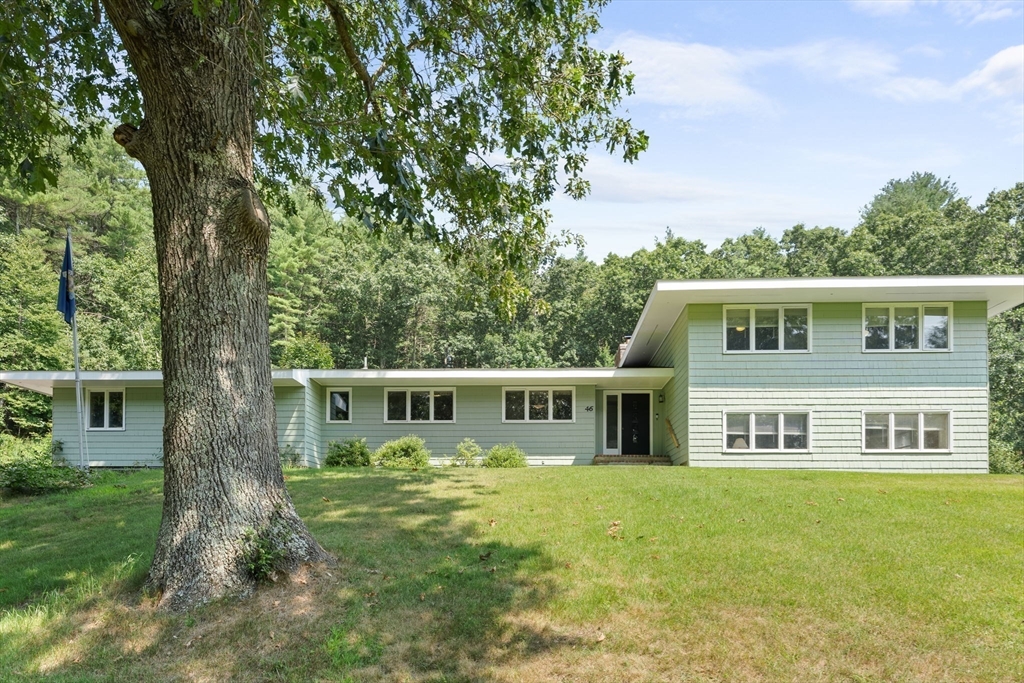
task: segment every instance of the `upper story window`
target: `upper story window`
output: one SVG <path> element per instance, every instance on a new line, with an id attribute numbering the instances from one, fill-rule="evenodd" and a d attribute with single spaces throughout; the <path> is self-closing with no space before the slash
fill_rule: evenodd
<path id="1" fill-rule="evenodd" d="M 725 353 L 736 352 L 810 352 L 811 316 L 811 305 L 760 306 L 724 306 L 724 349 Z"/>
<path id="2" fill-rule="evenodd" d="M 455 388 L 437 389 L 415 389 L 386 389 L 385 422 L 455 422 Z"/>
<path id="3" fill-rule="evenodd" d="M 952 303 L 914 304 L 903 303 L 899 304 L 863 304 L 863 348 L 864 352 L 883 351 L 950 351 L 952 339 L 951 319 Z"/>
<path id="4" fill-rule="evenodd" d="M 503 422 L 574 422 L 574 388 L 568 388 L 504 388 L 503 393 Z"/>
<path id="5" fill-rule="evenodd" d="M 351 401 L 352 391 L 348 388 L 329 388 L 327 391 L 327 422 L 332 423 L 349 423 L 352 421 L 351 414 Z"/>
<path id="6" fill-rule="evenodd" d="M 93 430 L 121 430 L 125 429 L 124 420 L 124 398 L 125 394 L 123 389 L 118 390 L 100 391 L 88 390 L 88 429 Z"/>

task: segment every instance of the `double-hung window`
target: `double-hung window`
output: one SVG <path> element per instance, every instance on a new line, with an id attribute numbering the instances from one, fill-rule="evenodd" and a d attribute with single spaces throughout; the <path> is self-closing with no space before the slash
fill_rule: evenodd
<path id="1" fill-rule="evenodd" d="M 351 388 L 329 388 L 327 391 L 327 422 L 332 423 L 352 423 L 352 406 L 351 402 L 352 392 Z"/>
<path id="2" fill-rule="evenodd" d="M 429 389 L 411 388 L 413 389 L 386 389 L 385 422 L 455 422 L 455 388 Z"/>
<path id="3" fill-rule="evenodd" d="M 125 402 L 125 393 L 123 389 L 102 391 L 88 390 L 88 430 L 125 430 L 124 414 Z"/>
<path id="4" fill-rule="evenodd" d="M 904 451 L 918 452 L 925 451 L 938 451 L 947 452 L 951 450 L 950 412 L 865 412 L 863 416 L 863 448 L 865 452 L 877 451 L 881 452 Z"/>
<path id="5" fill-rule="evenodd" d="M 744 306 L 725 306 L 723 318 L 724 330 L 724 349 L 725 353 L 750 352 L 809 352 L 811 347 L 810 342 L 811 328 L 811 305 L 798 305 Z"/>
<path id="6" fill-rule="evenodd" d="M 773 451 L 808 451 L 810 447 L 810 414 L 805 412 L 725 412 L 724 417 L 724 450 L 728 452 Z"/>
<path id="7" fill-rule="evenodd" d="M 950 351 L 952 338 L 951 320 L 952 303 L 914 304 L 863 304 L 863 352 L 894 351 Z"/>
<path id="8" fill-rule="evenodd" d="M 503 422 L 574 422 L 574 388 L 503 388 Z"/>

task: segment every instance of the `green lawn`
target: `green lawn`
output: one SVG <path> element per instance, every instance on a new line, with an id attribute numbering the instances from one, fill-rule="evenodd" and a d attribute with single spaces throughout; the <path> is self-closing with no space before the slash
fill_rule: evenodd
<path id="1" fill-rule="evenodd" d="M 315 569 L 294 582 L 268 587 L 252 599 L 224 601 L 181 616 L 160 614 L 139 593 L 160 518 L 161 473 L 108 474 L 100 485 L 72 494 L 0 501 L 0 679 L 97 680 L 551 681 L 1024 681 L 1024 478 L 1009 476 L 882 475 L 666 468 L 580 467 L 517 470 L 447 470 L 402 472 L 288 470 L 287 478 L 296 503 L 318 538 L 340 559 L 337 569 Z"/>

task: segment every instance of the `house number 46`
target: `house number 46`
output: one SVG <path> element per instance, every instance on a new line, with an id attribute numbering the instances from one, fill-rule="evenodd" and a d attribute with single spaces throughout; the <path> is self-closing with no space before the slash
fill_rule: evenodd
<path id="1" fill-rule="evenodd" d="M 592 412 L 594 411 L 594 407 L 593 405 L 589 405 L 584 407 L 585 412 Z"/>

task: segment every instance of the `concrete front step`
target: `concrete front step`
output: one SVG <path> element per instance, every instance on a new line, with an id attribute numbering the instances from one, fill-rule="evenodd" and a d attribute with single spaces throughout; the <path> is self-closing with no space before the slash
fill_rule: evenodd
<path id="1" fill-rule="evenodd" d="M 594 465 L 644 465 L 667 466 L 672 465 L 671 459 L 667 456 L 615 455 L 596 455 L 593 462 Z"/>

